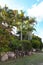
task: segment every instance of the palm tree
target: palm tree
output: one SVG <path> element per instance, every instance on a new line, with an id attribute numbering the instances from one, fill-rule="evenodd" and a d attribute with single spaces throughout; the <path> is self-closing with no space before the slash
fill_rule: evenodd
<path id="1" fill-rule="evenodd" d="M 14 13 L 15 17 L 13 18 L 15 18 L 14 23 L 15 25 L 21 33 L 20 35 L 21 37 L 21 41 L 22 39 L 22 30 L 24 19 L 24 12 L 21 10 L 19 14 L 18 10 L 15 10 Z"/>
<path id="2" fill-rule="evenodd" d="M 29 16 L 26 16 L 25 19 L 23 31 L 25 34 L 26 35 L 27 34 L 26 38 L 27 36 L 29 41 L 30 40 L 32 39 L 32 33 L 34 29 L 35 31 L 34 24 L 36 22 L 34 18 L 31 18 L 30 20 Z"/>
<path id="3" fill-rule="evenodd" d="M 23 26 L 25 19 L 24 13 L 21 9 L 20 13 L 21 12 L 19 15 L 19 16 L 20 28 L 21 35 L 21 39 L 22 41 L 23 32 L 23 28 L 24 24 Z"/>
<path id="4" fill-rule="evenodd" d="M 31 18 L 33 17 L 29 18 L 29 20 L 27 24 L 28 24 L 28 29 L 27 27 L 28 33 L 28 41 L 30 39 L 31 41 L 32 37 L 32 33 L 34 29 L 35 30 L 34 26 L 34 22 L 35 24 L 36 22 L 35 18 Z M 29 39 L 29 37 L 30 37 L 30 38 Z"/>

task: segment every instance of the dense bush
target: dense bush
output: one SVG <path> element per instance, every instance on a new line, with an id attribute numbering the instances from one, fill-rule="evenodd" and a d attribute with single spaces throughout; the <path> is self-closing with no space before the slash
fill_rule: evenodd
<path id="1" fill-rule="evenodd" d="M 10 42 L 9 46 L 11 51 L 20 50 L 22 49 L 22 44 L 21 46 L 20 40 L 14 39 Z"/>
<path id="2" fill-rule="evenodd" d="M 32 49 L 32 45 L 30 41 L 28 40 L 23 40 L 21 41 L 22 47 L 22 49 L 26 51 L 30 51 Z"/>
<path id="3" fill-rule="evenodd" d="M 37 40 L 32 40 L 32 47 L 36 49 L 39 49 L 40 47 L 40 42 Z"/>
<path id="4" fill-rule="evenodd" d="M 36 49 L 40 49 L 41 51 L 42 47 L 42 41 L 40 37 L 34 35 L 32 38 L 31 43 L 32 43 L 32 47 Z"/>
<path id="5" fill-rule="evenodd" d="M 32 49 L 32 45 L 30 41 L 28 40 L 22 40 L 22 41 L 15 39 L 17 40 L 13 40 L 10 44 L 9 46 L 12 51 L 18 50 L 21 51 L 19 50 L 30 51 Z"/>

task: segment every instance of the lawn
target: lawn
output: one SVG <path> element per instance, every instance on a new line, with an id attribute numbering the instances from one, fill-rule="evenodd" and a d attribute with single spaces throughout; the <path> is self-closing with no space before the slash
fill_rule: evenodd
<path id="1" fill-rule="evenodd" d="M 26 56 L 22 58 L 19 58 L 15 60 L 12 60 L 4 62 L 0 62 L 0 65 L 43 65 L 43 53 L 37 53 L 31 56 Z"/>

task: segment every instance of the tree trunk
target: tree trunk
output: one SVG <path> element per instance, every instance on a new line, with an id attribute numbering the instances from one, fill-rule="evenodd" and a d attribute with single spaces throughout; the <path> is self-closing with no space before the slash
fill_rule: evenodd
<path id="1" fill-rule="evenodd" d="M 28 40 L 31 40 L 32 38 L 32 31 L 28 31 Z"/>
<path id="2" fill-rule="evenodd" d="M 22 23 L 21 25 L 21 41 L 22 39 Z"/>

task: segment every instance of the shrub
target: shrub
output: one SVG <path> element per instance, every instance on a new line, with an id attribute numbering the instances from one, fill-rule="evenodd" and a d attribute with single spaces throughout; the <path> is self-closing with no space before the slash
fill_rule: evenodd
<path id="1" fill-rule="evenodd" d="M 42 43 L 43 45 L 42 41 L 43 40 L 39 37 L 35 35 L 33 35 L 32 37 L 31 44 L 32 42 L 32 46 L 33 48 L 41 50 L 42 48 Z"/>
<path id="2" fill-rule="evenodd" d="M 25 51 L 30 51 L 32 49 L 32 45 L 30 41 L 28 40 L 23 40 L 21 41 L 22 45 L 22 49 Z"/>
<path id="3" fill-rule="evenodd" d="M 12 39 L 12 43 L 11 41 L 9 45 L 11 51 L 20 50 L 22 49 L 22 44 L 21 46 L 20 40 L 14 39 L 13 41 Z"/>
<path id="4" fill-rule="evenodd" d="M 32 40 L 32 47 L 36 49 L 40 49 L 40 41 L 36 40 Z"/>

